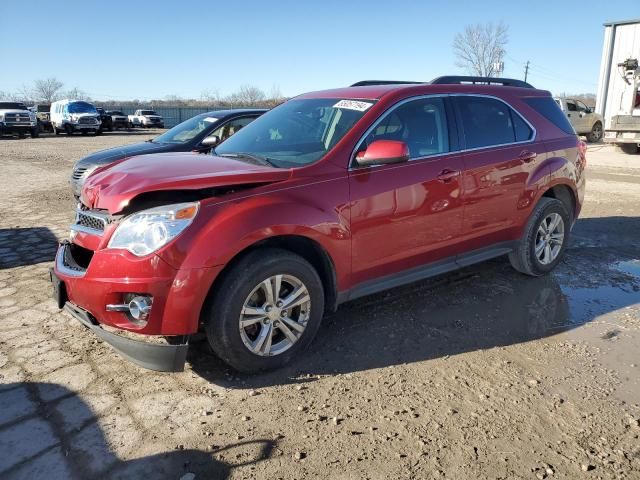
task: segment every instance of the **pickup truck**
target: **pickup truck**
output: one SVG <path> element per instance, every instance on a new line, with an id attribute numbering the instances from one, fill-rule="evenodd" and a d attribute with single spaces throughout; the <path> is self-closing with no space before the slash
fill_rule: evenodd
<path id="1" fill-rule="evenodd" d="M 164 128 L 164 122 L 163 117 L 159 115 L 153 110 L 148 110 L 140 109 L 135 111 L 134 115 L 128 115 L 129 123 L 129 127 L 154 128 Z"/>
<path id="2" fill-rule="evenodd" d="M 602 139 L 604 130 L 603 125 L 603 117 L 599 114 L 594 112 L 593 108 L 587 106 L 579 100 L 561 97 L 554 99 L 561 109 L 567 116 L 569 121 L 578 135 L 582 135 L 587 137 L 587 141 L 591 143 L 596 143 Z"/>
<path id="3" fill-rule="evenodd" d="M 19 138 L 24 138 L 29 132 L 32 138 L 38 137 L 39 133 L 36 114 L 32 112 L 21 102 L 0 102 L 0 135 L 5 134 L 18 134 Z"/>

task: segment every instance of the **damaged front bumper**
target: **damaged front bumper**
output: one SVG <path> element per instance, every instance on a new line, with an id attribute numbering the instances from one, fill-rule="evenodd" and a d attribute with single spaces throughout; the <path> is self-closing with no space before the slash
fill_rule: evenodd
<path id="1" fill-rule="evenodd" d="M 64 305 L 64 309 L 100 338 L 109 344 L 121 355 L 135 364 L 151 370 L 167 372 L 183 372 L 189 346 L 187 335 L 184 343 L 173 345 L 157 344 L 133 340 L 107 331 L 85 310 L 67 301 Z"/>

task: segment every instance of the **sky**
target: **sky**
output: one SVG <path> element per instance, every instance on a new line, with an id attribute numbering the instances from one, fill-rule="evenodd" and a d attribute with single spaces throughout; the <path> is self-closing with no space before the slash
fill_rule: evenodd
<path id="1" fill-rule="evenodd" d="M 199 98 L 204 91 L 216 91 L 222 96 L 235 92 L 240 85 L 254 85 L 268 92 L 276 88 L 285 96 L 292 96 L 308 91 L 345 86 L 362 79 L 429 80 L 440 75 L 465 73 L 456 63 L 452 47 L 453 37 L 468 24 L 503 21 L 509 29 L 504 76 L 523 79 L 525 61 L 530 60 L 529 83 L 556 93 L 596 93 L 605 21 L 640 18 L 640 0 L 605 0 L 470 1 L 286 0 L 254 1 L 245 0 L 209 1 L 173 0 L 140 1 L 36 0 L 16 2 L 0 0 L 0 22 L 3 41 L 0 47 L 0 91 L 14 92 L 37 79 L 57 77 L 68 90 L 76 87 L 98 100 L 159 99 L 174 95 L 186 98 Z"/>

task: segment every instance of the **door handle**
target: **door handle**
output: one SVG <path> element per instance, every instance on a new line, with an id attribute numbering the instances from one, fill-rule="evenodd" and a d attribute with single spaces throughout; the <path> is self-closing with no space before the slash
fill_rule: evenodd
<path id="1" fill-rule="evenodd" d="M 440 182 L 447 183 L 461 174 L 460 170 L 458 170 L 444 169 L 437 177 L 437 178 Z"/>
<path id="2" fill-rule="evenodd" d="M 531 162 L 537 157 L 537 153 L 535 152 L 531 152 L 527 150 L 523 150 L 519 156 L 519 159 L 526 163 L 530 163 Z"/>

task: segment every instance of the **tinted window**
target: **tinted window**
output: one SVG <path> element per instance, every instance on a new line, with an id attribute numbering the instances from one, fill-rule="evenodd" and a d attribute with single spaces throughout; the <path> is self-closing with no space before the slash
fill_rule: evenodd
<path id="1" fill-rule="evenodd" d="M 568 111 L 577 111 L 577 107 L 574 101 L 570 100 L 569 100 L 566 102 Z"/>
<path id="2" fill-rule="evenodd" d="M 505 103 L 491 98 L 467 96 L 455 97 L 461 115 L 465 141 L 467 149 L 512 143 L 516 141 L 516 136 L 511 117 L 510 109 Z"/>
<path id="3" fill-rule="evenodd" d="M 511 110 L 511 115 L 512 121 L 514 128 L 515 133 L 516 141 L 526 141 L 531 139 L 533 135 L 533 131 L 525 121 L 515 111 Z"/>
<path id="4" fill-rule="evenodd" d="M 409 148 L 410 158 L 417 158 L 442 153 L 449 151 L 446 115 L 443 100 L 439 98 L 426 98 L 411 101 L 403 104 L 386 114 L 373 130 L 365 139 L 358 150 L 363 150 L 375 140 L 395 140 L 405 142 Z"/>
<path id="5" fill-rule="evenodd" d="M 575 135 L 575 131 L 565 115 L 551 97 L 534 97 L 524 99 L 525 102 L 549 121 L 566 133 Z"/>

